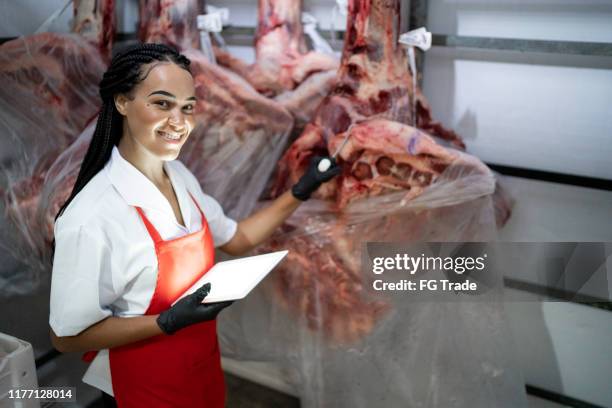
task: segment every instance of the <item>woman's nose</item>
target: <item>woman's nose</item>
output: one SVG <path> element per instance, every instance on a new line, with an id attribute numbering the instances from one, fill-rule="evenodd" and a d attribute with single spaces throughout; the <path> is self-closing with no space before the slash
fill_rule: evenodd
<path id="1" fill-rule="evenodd" d="M 183 114 L 179 111 L 172 111 L 169 117 L 168 118 L 168 123 L 169 125 L 174 127 L 181 128 L 185 125 L 185 119 Z"/>

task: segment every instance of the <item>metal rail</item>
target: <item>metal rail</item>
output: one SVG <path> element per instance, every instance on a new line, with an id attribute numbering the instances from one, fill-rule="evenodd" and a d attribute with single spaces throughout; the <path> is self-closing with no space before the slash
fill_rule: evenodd
<path id="1" fill-rule="evenodd" d="M 488 37 L 480 37 L 433 34 L 433 45 L 445 47 L 457 47 L 496 50 L 525 52 L 546 53 L 593 56 L 612 56 L 612 43 L 546 40 L 517 39 Z M 253 42 L 254 28 L 250 27 L 243 27 L 231 26 L 224 29 L 223 36 L 229 44 L 250 46 Z M 328 30 L 322 30 L 321 35 L 328 40 L 332 39 Z M 423 19 L 411 18 L 411 25 Z M 339 32 L 340 37 L 343 38 L 343 32 Z"/>
<path id="2" fill-rule="evenodd" d="M 546 53 L 572 55 L 612 57 L 612 43 L 606 42 L 591 42 L 544 40 L 518 39 L 504 38 L 463 36 L 439 34 L 433 34 L 433 46 L 479 49 L 537 53 Z M 222 34 L 228 44 L 242 46 L 252 46 L 255 31 L 253 27 L 230 26 L 224 29 Z M 137 39 L 135 33 L 117 33 L 117 40 L 121 41 Z M 330 32 L 322 29 L 321 33 L 324 38 L 331 40 Z M 0 44 L 15 38 L 0 38 Z M 339 38 L 343 38 L 343 32 L 338 32 Z"/>
<path id="3" fill-rule="evenodd" d="M 612 43 L 547 40 L 515 39 L 505 38 L 479 37 L 433 34 L 432 44 L 436 46 L 472 48 L 481 49 L 500 50 L 524 52 L 547 53 L 576 55 L 591 56 L 612 56 Z"/>

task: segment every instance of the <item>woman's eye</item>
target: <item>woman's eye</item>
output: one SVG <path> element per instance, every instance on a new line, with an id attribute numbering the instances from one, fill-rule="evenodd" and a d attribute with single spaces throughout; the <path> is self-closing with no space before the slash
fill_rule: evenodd
<path id="1" fill-rule="evenodd" d="M 187 112 L 192 112 L 194 108 L 194 106 L 192 105 L 187 105 L 182 108 Z"/>
<path id="2" fill-rule="evenodd" d="M 161 101 L 157 101 L 154 103 L 164 108 L 167 108 L 169 105 L 167 101 L 163 101 L 163 100 Z"/>

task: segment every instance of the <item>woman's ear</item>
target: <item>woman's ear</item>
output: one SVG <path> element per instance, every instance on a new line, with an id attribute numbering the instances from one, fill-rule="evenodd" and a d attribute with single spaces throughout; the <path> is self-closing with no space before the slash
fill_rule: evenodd
<path id="1" fill-rule="evenodd" d="M 120 114 L 124 116 L 126 115 L 126 105 L 129 100 L 124 94 L 119 94 L 114 97 L 114 99 L 115 107 Z"/>

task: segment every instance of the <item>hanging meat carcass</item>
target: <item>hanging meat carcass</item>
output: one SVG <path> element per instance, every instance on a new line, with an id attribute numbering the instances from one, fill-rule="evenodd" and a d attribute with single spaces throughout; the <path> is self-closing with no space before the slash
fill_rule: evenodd
<path id="1" fill-rule="evenodd" d="M 37 262 L 48 256 L 48 248 L 36 239 L 42 225 L 37 215 L 40 209 L 40 195 L 48 170 L 59 154 L 71 144 L 85 127 L 96 115 L 99 107 L 98 84 L 104 71 L 107 55 L 103 55 L 101 50 L 107 51 L 105 43 L 114 31 L 114 20 L 111 16 L 113 0 L 99 1 L 88 0 L 75 3 L 75 29 L 87 34 L 87 38 L 76 34 L 43 33 L 26 36 L 7 42 L 0 47 L 0 79 L 4 85 L 0 93 L 0 133 L 4 139 L 10 167 L 5 169 L 7 180 L 2 196 L 6 218 L 10 223 L 5 230 L 10 234 L 17 232 L 19 239 L 11 239 L 10 249 L 21 259 Z M 44 269 L 48 267 L 44 262 L 37 265 Z M 107 34 L 96 33 L 97 28 Z"/>
<path id="2" fill-rule="evenodd" d="M 228 214 L 239 219 L 246 216 L 251 212 L 263 190 L 285 145 L 293 124 L 293 118 L 282 106 L 260 95 L 245 81 L 236 75 L 205 61 L 201 53 L 194 51 L 184 52 L 193 61 L 192 68 L 196 82 L 196 94 L 198 98 L 196 118 L 199 124 L 192 132 L 188 146 L 183 150 L 181 158 L 197 177 L 207 192 L 219 200 Z"/>
<path id="3" fill-rule="evenodd" d="M 76 181 L 80 167 L 85 155 L 95 128 L 96 121 L 92 120 L 89 124 L 69 147 L 56 157 L 52 164 L 47 163 L 44 170 L 37 173 L 38 177 L 30 180 L 36 180 L 36 192 L 27 215 L 29 217 L 26 223 L 27 229 L 21 233 L 27 238 L 30 249 L 35 251 L 29 254 L 33 262 L 38 262 L 43 269 L 50 264 L 52 254 L 51 250 L 54 237 L 54 227 L 55 217 L 61 207 L 68 198 Z"/>
<path id="4" fill-rule="evenodd" d="M 205 5 L 204 0 L 139 0 L 139 18 L 138 33 L 139 37 L 142 41 L 163 43 L 174 47 L 180 50 L 198 49 L 200 46 L 200 35 L 197 29 L 197 16 L 204 13 Z"/>
<path id="5" fill-rule="evenodd" d="M 435 130 L 434 135 L 449 140 L 462 148 L 461 140 L 453 133 L 431 122 L 431 117 L 419 91 L 413 89 L 404 49 L 398 44 L 400 0 L 355 0 L 350 3 L 346 38 L 337 84 L 320 106 L 314 118 L 280 161 L 272 196 L 279 195 L 299 179 L 313 156 L 332 154 L 348 139 L 337 157 L 343 171 L 337 178 L 323 185 L 315 195 L 322 202 L 308 203 L 302 206 L 318 206 L 324 218 L 310 215 L 287 223 L 285 233 L 279 235 L 267 249 L 290 248 L 289 261 L 282 265 L 277 282 L 281 297 L 290 310 L 307 317 L 309 327 L 323 331 L 332 341 L 343 343 L 354 341 L 371 331 L 387 307 L 379 301 L 368 300 L 358 265 L 358 244 L 363 241 L 393 239 L 392 228 L 397 223 L 413 227 L 404 231 L 404 240 L 433 238 L 424 226 L 436 224 L 437 239 L 453 236 L 468 240 L 471 228 L 460 228 L 460 232 L 451 233 L 456 224 L 443 228 L 434 221 L 434 208 L 454 205 L 492 194 L 494 185 L 492 173 L 479 160 L 460 151 L 444 147 L 423 131 L 411 126 L 413 92 L 417 92 L 417 122 L 422 129 Z M 416 216 L 411 210 L 422 207 L 423 211 Z M 375 219 L 377 228 L 366 227 Z M 354 235 L 351 230 L 363 232 Z"/>
<path id="6" fill-rule="evenodd" d="M 15 137 L 15 142 L 26 144 L 34 148 L 43 145 L 45 152 L 48 148 L 63 149 L 74 139 L 96 113 L 98 106 L 97 84 L 104 70 L 104 64 L 97 51 L 79 36 L 43 33 L 12 40 L 0 46 L 0 75 L 2 79 L 3 87 L 0 91 L 1 115 L 6 118 L 3 122 L 3 138 Z"/>
<path id="7" fill-rule="evenodd" d="M 308 51 L 304 35 L 302 21 L 302 0 L 258 0 L 258 23 L 255 39 L 256 62 L 250 66 L 222 50 L 216 49 L 216 55 L 218 63 L 229 68 L 246 79 L 262 94 L 273 97 L 290 111 L 298 121 L 298 125 L 303 125 L 311 119 L 317 107 L 335 83 L 338 60 L 333 56 L 315 51 Z"/>
<path id="8" fill-rule="evenodd" d="M 456 148 L 465 149 L 465 145 L 458 135 L 433 119 L 429 105 L 419 88 L 413 89 L 412 77 L 408 68 L 406 51 L 397 44 L 398 30 L 398 16 L 393 17 L 366 3 L 354 3 L 353 8 L 353 22 L 349 21 L 341 66 L 338 73 L 338 83 L 319 107 L 319 111 L 296 144 L 291 149 L 280 163 L 276 186 L 277 192 L 282 191 L 295 182 L 312 156 L 303 152 L 321 153 L 326 150 L 326 144 L 345 139 L 351 125 L 367 119 L 384 118 L 397 122 L 412 125 L 434 136 L 449 142 Z M 510 216 L 513 201 L 506 191 L 497 183 L 494 199 L 498 227 L 503 226 Z M 355 177 L 372 177 L 362 162 L 354 164 Z M 385 172 L 385 167 L 391 165 L 386 158 L 381 158 L 381 162 L 376 164 Z M 329 191 L 332 185 L 325 186 L 322 192 Z M 398 164 L 395 171 L 406 166 Z M 339 204 L 344 205 L 343 198 L 339 197 Z"/>
<path id="9" fill-rule="evenodd" d="M 463 148 L 463 141 L 453 132 L 445 129 L 438 123 L 432 121 L 431 114 L 422 94 L 413 88 L 405 51 L 397 42 L 399 23 L 399 3 L 395 2 L 393 6 L 354 0 L 351 4 L 341 65 L 338 74 L 338 83 L 319 107 L 316 116 L 300 137 L 291 147 L 280 162 L 276 185 L 276 193 L 282 191 L 297 180 L 313 155 L 320 153 L 334 153 L 327 148 L 344 140 L 355 125 L 366 120 L 384 119 L 408 125 L 417 122 L 417 127 L 433 135 L 450 141 L 458 147 Z M 353 176 L 345 175 L 344 180 L 361 179 L 371 177 L 368 173 L 361 174 L 362 167 L 353 156 Z M 321 198 L 328 198 L 335 194 L 333 182 L 322 189 Z M 412 102 L 417 99 L 416 120 L 413 116 Z M 381 145 L 386 142 L 384 137 L 371 138 Z M 343 159 L 348 159 L 347 153 L 351 149 L 346 149 L 340 154 Z M 379 166 L 387 166 L 385 158 Z"/>
<path id="10" fill-rule="evenodd" d="M 307 51 L 301 19 L 302 0 L 258 0 L 258 24 L 255 39 L 256 62 L 249 71 L 250 81 L 259 92 L 268 95 L 277 95 L 285 91 L 294 89 L 307 78 L 315 73 L 338 69 L 338 62 L 333 56 L 313 51 Z"/>
<path id="11" fill-rule="evenodd" d="M 26 147 L 30 163 L 37 157 L 30 152 L 49 153 L 54 150 L 61 151 L 76 138 L 99 109 L 98 83 L 104 71 L 106 55 L 96 51 L 94 47 L 106 52 L 115 29 L 112 9 L 114 0 L 97 1 L 93 0 L 81 0 L 74 3 L 74 31 L 85 35 L 44 33 L 25 36 L 5 43 L 0 48 L 0 74 L 4 86 L 0 92 L 1 114 L 7 118 L 3 122 L 3 137 L 14 136 L 17 143 Z"/>
<path id="12" fill-rule="evenodd" d="M 502 277 L 492 270 L 486 274 L 492 282 L 490 296 L 477 303 L 472 296 L 455 301 L 417 300 L 410 291 L 394 290 L 378 291 L 372 286 L 375 279 L 394 284 L 406 277 L 402 273 L 374 275 L 366 263 L 372 257 L 364 243 L 380 241 L 413 242 L 436 242 L 489 241 L 495 238 L 496 229 L 491 196 L 496 185 L 493 175 L 478 159 L 448 147 L 422 130 L 411 126 L 411 93 L 403 51 L 396 46 L 400 0 L 351 0 L 340 81 L 301 137 L 291 147 L 280 163 L 275 196 L 295 181 L 313 155 L 334 153 L 349 136 L 337 159 L 344 172 L 326 185 L 287 220 L 280 231 L 260 251 L 290 249 L 287 257 L 255 293 L 237 303 L 223 315 L 218 329 L 224 354 L 252 360 L 272 360 L 279 364 L 287 381 L 296 384 L 302 406 L 311 408 L 334 406 L 362 408 L 374 406 L 455 407 L 525 406 L 524 383 L 512 360 L 513 355 L 500 298 Z"/>
<path id="13" fill-rule="evenodd" d="M 191 68 L 196 78 L 198 101 L 196 111 L 197 119 L 207 125 L 194 130 L 190 137 L 191 150 L 185 153 L 187 163 L 203 180 L 207 191 L 230 203 L 229 212 L 240 215 L 247 213 L 263 187 L 276 158 L 267 165 L 257 166 L 257 158 L 265 156 L 271 152 L 278 157 L 283 138 L 291 127 L 292 119 L 287 111 L 257 93 L 242 79 L 206 62 L 201 54 L 188 48 L 185 52 L 192 60 Z M 92 134 L 94 123 L 90 123 L 75 142 L 57 158 L 57 153 L 47 155 L 32 172 L 33 176 L 14 184 L 4 195 L 7 212 L 27 242 L 27 250 L 37 255 L 28 257 L 43 268 L 47 267 L 52 239 L 54 217 L 62 203 L 68 198 Z M 179 34 L 184 31 L 188 38 L 188 30 L 180 28 L 183 19 L 178 17 L 177 24 L 173 25 L 160 18 L 167 30 L 155 29 L 158 37 L 150 39 L 175 44 L 186 43 Z M 92 108 L 98 107 L 97 84 L 104 70 L 99 58 L 84 55 L 87 61 L 101 65 L 96 69 L 80 69 L 84 73 L 94 76 L 91 101 L 77 105 Z M 179 5 L 160 10 L 180 16 L 185 4 L 164 2 L 168 6 Z M 250 175 L 262 176 L 263 181 L 247 182 Z M 249 183 L 247 187 L 235 187 L 238 182 Z M 92 48 L 84 40 L 77 39 L 83 46 Z M 233 171 L 240 175 L 240 181 L 235 178 Z M 81 80 L 81 84 L 88 85 L 89 81 Z M 144 7 L 142 11 L 153 11 Z M 74 127 L 71 132 L 79 133 Z M 231 163 L 225 161 L 229 156 Z"/>
<path id="14" fill-rule="evenodd" d="M 116 23 L 114 8 L 115 8 L 114 0 L 73 0 L 73 7 L 74 25 L 71 31 L 82 36 L 87 39 L 99 49 L 102 56 L 108 61 L 110 60 L 114 38 Z"/>
<path id="15" fill-rule="evenodd" d="M 180 157 L 194 173 L 206 191 L 222 203 L 226 212 L 237 218 L 249 215 L 266 183 L 281 152 L 293 124 L 292 116 L 279 104 L 259 94 L 240 76 L 222 67 L 210 63 L 199 49 L 199 34 L 193 17 L 203 6 L 202 1 L 190 0 L 174 0 L 170 1 L 140 1 L 141 20 L 140 25 L 141 40 L 149 42 L 162 42 L 179 48 L 192 62 L 190 67 L 195 77 L 197 102 L 196 111 L 197 125 Z"/>

